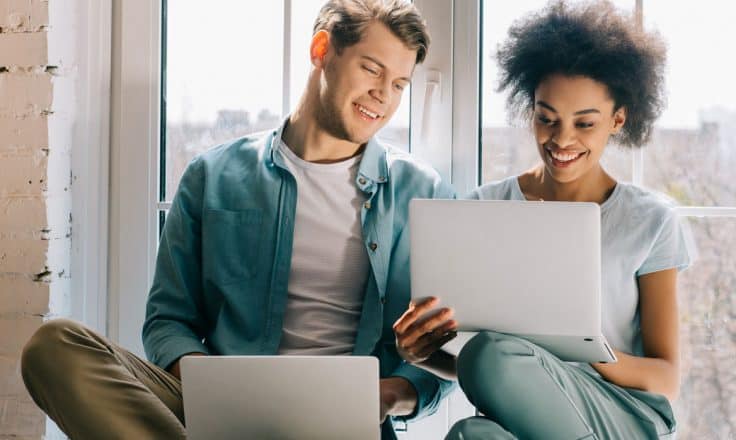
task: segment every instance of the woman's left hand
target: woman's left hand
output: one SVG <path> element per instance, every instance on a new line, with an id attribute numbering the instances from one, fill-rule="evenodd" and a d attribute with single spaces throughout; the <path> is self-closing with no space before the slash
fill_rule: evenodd
<path id="1" fill-rule="evenodd" d="M 435 352 L 457 335 L 457 322 L 451 319 L 453 315 L 453 310 L 449 308 L 444 308 L 431 312 L 439 303 L 439 299 L 435 297 L 429 297 L 417 303 L 412 302 L 406 312 L 392 325 L 396 335 L 396 345 L 399 355 L 406 361 L 413 364 L 424 362 Z"/>

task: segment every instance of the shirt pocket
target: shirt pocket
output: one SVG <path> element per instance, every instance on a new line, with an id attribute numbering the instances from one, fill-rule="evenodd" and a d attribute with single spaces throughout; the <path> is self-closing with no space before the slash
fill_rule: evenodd
<path id="1" fill-rule="evenodd" d="M 202 231 L 202 247 L 203 277 L 221 285 L 253 277 L 257 274 L 260 244 L 262 217 L 262 211 L 257 209 L 237 210 L 205 209 Z"/>

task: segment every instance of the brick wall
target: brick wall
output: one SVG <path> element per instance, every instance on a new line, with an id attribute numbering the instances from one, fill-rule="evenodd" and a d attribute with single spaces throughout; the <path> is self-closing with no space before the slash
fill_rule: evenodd
<path id="1" fill-rule="evenodd" d="M 63 12 L 65 1 L 43 0 L 0 0 L 0 439 L 41 438 L 45 432 L 45 417 L 36 407 L 26 392 L 19 374 L 19 359 L 23 344 L 43 321 L 57 315 L 69 315 L 69 268 L 71 237 L 71 206 L 70 135 L 73 125 L 73 94 L 74 66 L 64 48 L 73 44 L 72 32 L 66 32 L 72 24 L 67 18 L 71 12 Z"/>

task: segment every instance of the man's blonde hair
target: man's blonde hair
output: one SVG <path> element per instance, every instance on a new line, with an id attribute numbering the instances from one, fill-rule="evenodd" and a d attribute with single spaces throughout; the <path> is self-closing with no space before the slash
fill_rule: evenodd
<path id="1" fill-rule="evenodd" d="M 425 59 L 430 40 L 425 22 L 414 5 L 409 2 L 401 0 L 329 0 L 321 9 L 314 25 L 314 34 L 323 29 L 330 34 L 331 41 L 338 54 L 345 48 L 355 44 L 360 41 L 367 26 L 374 21 L 382 23 L 411 50 L 416 50 L 416 63 L 420 64 Z"/>

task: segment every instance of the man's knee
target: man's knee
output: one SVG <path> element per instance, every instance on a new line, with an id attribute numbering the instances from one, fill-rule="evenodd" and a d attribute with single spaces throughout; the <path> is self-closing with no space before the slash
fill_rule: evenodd
<path id="1" fill-rule="evenodd" d="M 33 335 L 25 345 L 21 357 L 21 370 L 25 379 L 31 372 L 44 372 L 48 367 L 57 368 L 61 368 L 63 362 L 65 347 L 67 339 L 66 336 L 81 330 L 82 325 L 74 321 L 66 319 L 54 319 L 43 324 Z"/>

